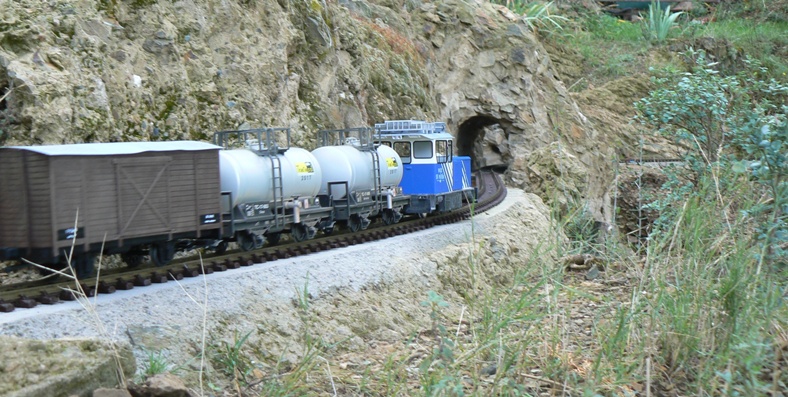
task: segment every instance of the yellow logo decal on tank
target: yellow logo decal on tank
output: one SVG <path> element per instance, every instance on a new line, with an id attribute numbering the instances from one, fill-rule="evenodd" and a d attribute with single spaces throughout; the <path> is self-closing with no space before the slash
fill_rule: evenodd
<path id="1" fill-rule="evenodd" d="M 390 168 L 396 168 L 398 165 L 396 158 L 392 157 L 388 157 L 390 158 L 386 158 L 387 166 Z"/>
<path id="2" fill-rule="evenodd" d="M 314 169 L 311 163 L 312 162 L 296 162 L 295 165 L 297 173 L 314 173 Z"/>

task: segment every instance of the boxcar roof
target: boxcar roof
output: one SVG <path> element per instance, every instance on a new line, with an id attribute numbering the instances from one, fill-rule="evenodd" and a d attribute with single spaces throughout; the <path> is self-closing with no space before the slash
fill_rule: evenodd
<path id="1" fill-rule="evenodd" d="M 165 142 L 129 142 L 107 143 L 96 143 L 53 145 L 31 146 L 14 146 L 6 147 L 5 149 L 27 150 L 49 156 L 84 156 L 119 155 L 136 154 L 146 152 L 196 151 L 211 150 L 218 150 L 222 147 L 203 142 L 191 141 L 167 141 Z"/>

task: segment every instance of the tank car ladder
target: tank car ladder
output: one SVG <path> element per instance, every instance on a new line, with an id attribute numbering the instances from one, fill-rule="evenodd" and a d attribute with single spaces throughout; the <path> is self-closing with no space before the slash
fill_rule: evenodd
<path id="1" fill-rule="evenodd" d="M 283 228 L 286 220 L 285 213 L 281 160 L 279 154 L 289 149 L 290 137 L 290 131 L 286 128 L 287 140 L 287 148 L 281 149 L 278 146 L 273 135 L 274 129 L 266 129 L 266 142 L 268 150 L 268 156 L 271 162 L 272 168 L 272 180 L 271 178 L 274 207 L 272 212 L 274 216 L 273 223 L 274 227 L 279 228 Z"/>
<path id="2" fill-rule="evenodd" d="M 376 206 L 378 211 L 382 211 L 384 207 L 383 203 L 381 199 L 380 190 L 382 184 L 381 179 L 381 172 L 379 158 L 379 154 L 373 146 L 369 151 L 371 155 L 372 159 L 372 167 L 374 175 L 373 178 L 374 192 L 377 197 L 375 197 Z"/>

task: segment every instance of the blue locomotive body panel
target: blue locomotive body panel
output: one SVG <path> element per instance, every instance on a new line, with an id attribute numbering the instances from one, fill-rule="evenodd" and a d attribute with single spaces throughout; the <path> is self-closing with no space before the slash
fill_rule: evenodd
<path id="1" fill-rule="evenodd" d="M 404 194 L 416 195 L 433 194 L 440 194 L 448 192 L 452 190 L 452 181 L 453 174 L 448 168 L 446 163 L 441 164 L 409 164 L 405 165 L 403 179 L 400 185 Z"/>
<path id="2" fill-rule="evenodd" d="M 468 156 L 455 156 L 453 159 L 453 190 L 463 190 L 472 188 L 471 179 L 471 158 Z"/>
<path id="3" fill-rule="evenodd" d="M 471 184 L 471 159 L 467 156 L 453 156 L 453 136 L 447 132 L 445 123 L 439 122 L 432 123 L 415 120 L 396 120 L 376 124 L 377 138 L 381 144 L 392 147 L 400 156 L 404 164 L 404 175 L 400 185 L 404 194 L 411 196 L 410 204 L 404 209 L 407 214 L 424 214 L 436 211 L 440 212 L 453 210 L 461 207 L 463 201 L 475 200 L 475 190 Z"/>

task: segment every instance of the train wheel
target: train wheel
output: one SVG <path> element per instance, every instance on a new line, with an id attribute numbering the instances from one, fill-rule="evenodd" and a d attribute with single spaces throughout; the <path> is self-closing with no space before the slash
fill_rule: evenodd
<path id="1" fill-rule="evenodd" d="M 266 238 L 269 244 L 270 245 L 274 245 L 278 244 L 281 239 L 281 232 L 276 232 L 278 233 L 270 233 L 266 235 Z"/>
<path id="2" fill-rule="evenodd" d="M 291 227 L 291 235 L 294 241 L 299 242 L 307 240 L 309 236 L 309 234 L 306 226 L 302 224 L 296 224 Z"/>
<path id="3" fill-rule="evenodd" d="M 330 235 L 334 232 L 335 228 L 334 226 L 330 226 L 332 227 L 327 227 L 323 229 L 323 233 L 326 235 Z"/>
<path id="4" fill-rule="evenodd" d="M 66 263 L 61 260 L 60 262 L 53 264 L 46 264 L 46 268 L 40 267 L 37 268 L 40 275 L 46 277 L 56 273 L 54 270 L 64 271 L 68 274 L 68 270 L 63 270 L 68 267 Z"/>
<path id="5" fill-rule="evenodd" d="M 361 218 L 357 215 L 351 215 L 347 222 L 347 225 L 351 232 L 357 232 L 362 229 L 362 222 Z"/>
<path id="6" fill-rule="evenodd" d="M 397 220 L 394 211 L 389 209 L 385 209 L 382 214 L 381 216 L 383 221 L 385 225 L 391 225 L 397 222 Z"/>
<path id="7" fill-rule="evenodd" d="M 94 275 L 95 269 L 95 256 L 91 254 L 86 254 L 84 255 L 79 255 L 72 259 L 71 265 L 73 269 L 75 275 L 78 280 L 82 280 L 90 278 Z"/>
<path id="8" fill-rule="evenodd" d="M 215 254 L 220 255 L 224 254 L 227 250 L 228 246 L 227 242 L 223 240 L 220 240 L 216 245 L 214 249 Z"/>
<path id="9" fill-rule="evenodd" d="M 237 238 L 237 242 L 242 251 L 250 251 L 256 248 L 255 240 L 255 236 L 253 233 L 245 232 L 240 232 Z"/>
<path id="10" fill-rule="evenodd" d="M 129 268 L 133 268 L 137 267 L 143 263 L 144 257 L 143 255 L 125 253 L 121 255 L 121 259 Z"/>
<path id="11" fill-rule="evenodd" d="M 150 249 L 150 253 L 151 259 L 155 265 L 160 267 L 168 264 L 174 257 L 175 252 L 175 248 L 174 243 L 170 242 L 163 243 L 157 243 L 152 245 Z"/>

